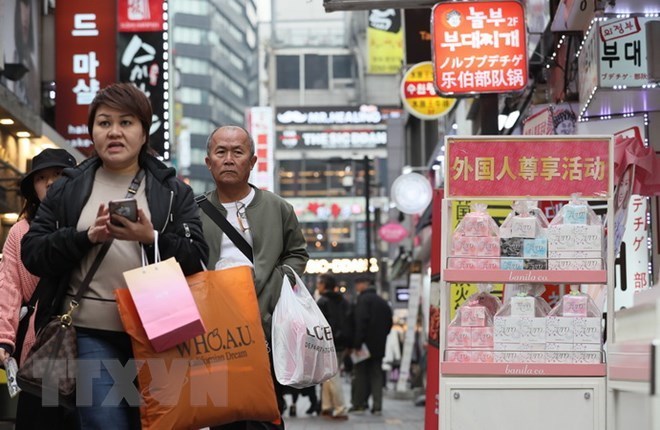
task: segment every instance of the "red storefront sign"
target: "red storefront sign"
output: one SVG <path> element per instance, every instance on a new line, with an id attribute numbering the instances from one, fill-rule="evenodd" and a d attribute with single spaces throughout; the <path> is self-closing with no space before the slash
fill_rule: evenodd
<path id="1" fill-rule="evenodd" d="M 525 15 L 523 5 L 517 1 L 467 1 L 463 2 L 439 2 L 432 10 L 432 45 L 436 87 L 442 95 L 509 92 L 522 90 L 527 86 L 528 77 Z"/>
<path id="2" fill-rule="evenodd" d="M 93 148 L 87 129 L 87 115 L 89 105 L 98 91 L 116 80 L 116 10 L 114 1 L 104 1 L 68 0 L 58 4 L 55 17 L 57 54 L 56 59 L 56 81 L 57 89 L 56 100 L 57 104 L 56 129 L 71 145 L 87 155 L 91 154 Z"/>
<path id="3" fill-rule="evenodd" d="M 525 136 L 524 138 L 479 138 L 475 137 L 459 138 L 446 138 L 446 196 L 458 197 L 485 195 L 498 197 L 517 198 L 542 197 L 559 199 L 579 192 L 584 197 L 604 198 L 612 193 L 609 184 L 613 161 L 610 157 L 612 142 L 610 138 L 579 136 L 542 138 Z"/>

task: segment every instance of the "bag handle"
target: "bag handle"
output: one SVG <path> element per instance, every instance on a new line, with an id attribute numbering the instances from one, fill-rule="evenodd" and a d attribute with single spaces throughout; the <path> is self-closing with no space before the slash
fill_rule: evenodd
<path id="1" fill-rule="evenodd" d="M 71 314 L 78 306 L 84 294 L 88 289 L 92 279 L 112 244 L 114 239 L 112 238 L 103 243 L 90 268 L 82 282 L 76 294 L 70 303 L 68 312 L 62 315 L 60 318 L 62 324 L 68 326 L 72 324 L 72 319 Z M 134 197 L 138 190 L 141 182 L 145 176 L 145 171 L 140 169 L 132 180 L 127 192 L 126 198 Z"/>
<path id="2" fill-rule="evenodd" d="M 154 263 L 157 263 L 161 261 L 159 250 L 158 241 L 158 231 L 153 229 L 154 233 L 154 241 L 153 245 L 154 251 Z M 141 247 L 141 257 L 142 267 L 149 265 L 144 244 L 141 244 L 140 249 Z"/>
<path id="3" fill-rule="evenodd" d="M 300 290 L 305 290 L 307 294 L 305 295 L 310 295 L 308 296 L 312 297 L 300 276 L 297 273 L 292 267 L 286 264 L 281 265 L 283 268 L 287 268 L 293 273 L 295 281 L 295 285 L 297 285 L 298 286 Z M 291 285 L 291 289 L 295 292 L 294 285 Z M 287 277 L 286 273 L 284 273 L 284 276 Z"/>

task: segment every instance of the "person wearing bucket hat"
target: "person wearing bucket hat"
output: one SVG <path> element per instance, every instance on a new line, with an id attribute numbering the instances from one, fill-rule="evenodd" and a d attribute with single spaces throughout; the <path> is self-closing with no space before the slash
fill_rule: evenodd
<path id="1" fill-rule="evenodd" d="M 20 190 L 25 200 L 19 219 L 10 229 L 3 248 L 3 256 L 0 262 L 0 339 L 0 358 L 3 362 L 13 355 L 19 364 L 23 363 L 35 339 L 34 319 L 31 298 L 40 279 L 28 271 L 21 262 L 21 240 L 27 232 L 41 202 L 45 197 L 49 188 L 60 176 L 63 169 L 76 166 L 76 159 L 64 149 L 48 149 L 43 151 L 33 158 L 31 170 L 20 180 Z M 41 408 L 41 399 L 21 391 L 19 395 L 16 423 L 18 429 L 38 428 L 47 423 L 48 428 L 67 428 L 70 424 L 65 421 L 65 410 L 58 408 Z M 57 422 L 63 423 L 58 427 Z M 38 424 L 35 419 L 41 420 Z"/>
<path id="2" fill-rule="evenodd" d="M 45 197 L 47 189 L 52 183 L 54 179 L 59 178 L 62 170 L 68 167 L 73 167 L 77 164 L 74 157 L 64 149 L 59 149 L 47 148 L 32 159 L 32 169 L 22 179 L 20 183 L 20 189 L 21 193 L 27 202 L 38 204 Z M 35 183 L 36 176 L 45 179 Z M 36 211 L 36 207 L 32 215 L 33 216 Z"/>

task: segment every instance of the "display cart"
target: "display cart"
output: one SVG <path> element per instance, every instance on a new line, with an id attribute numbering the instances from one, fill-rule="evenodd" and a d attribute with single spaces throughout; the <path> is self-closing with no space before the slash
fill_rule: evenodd
<path id="1" fill-rule="evenodd" d="M 603 270 L 484 270 L 448 269 L 449 247 L 454 227 L 450 220 L 452 205 L 464 200 L 569 200 L 574 193 L 581 193 L 583 199 L 598 201 L 607 206 L 606 223 L 610 226 L 614 223 L 612 138 L 604 136 L 564 136 L 462 137 L 452 136 L 445 140 L 445 196 L 442 209 L 442 272 L 439 284 L 441 324 L 440 337 L 440 382 L 439 401 L 440 429 L 462 430 L 482 428 L 516 430 L 555 430 L 559 429 L 602 430 L 606 425 L 606 372 L 605 355 L 601 350 L 599 362 L 589 364 L 522 362 L 458 362 L 447 360 L 447 328 L 450 322 L 450 296 L 452 283 L 490 283 L 595 284 L 608 285 L 607 294 L 612 297 L 614 257 L 612 252 L 604 253 Z M 607 250 L 613 249 L 612 235 L 607 235 Z"/>

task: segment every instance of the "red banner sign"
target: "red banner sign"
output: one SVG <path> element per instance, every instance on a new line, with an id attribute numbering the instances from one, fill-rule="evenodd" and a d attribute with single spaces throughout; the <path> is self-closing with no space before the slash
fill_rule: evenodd
<path id="1" fill-rule="evenodd" d="M 99 89 L 116 81 L 116 13 L 114 1 L 69 0 L 58 3 L 55 16 L 57 53 L 56 58 L 57 111 L 56 120 L 56 129 L 71 145 L 87 155 L 91 154 L 93 147 L 87 129 L 87 114 L 89 105 Z"/>
<path id="2" fill-rule="evenodd" d="M 463 2 L 439 2 L 432 10 L 432 46 L 434 61 L 436 88 L 444 95 L 509 92 L 525 89 L 528 79 L 525 16 L 523 5 L 517 1 L 467 1 Z"/>
<path id="3" fill-rule="evenodd" d="M 575 193 L 581 193 L 583 197 L 603 198 L 611 194 L 609 179 L 611 175 L 612 163 L 610 157 L 612 144 L 611 139 L 603 137 L 585 137 L 581 136 L 537 138 L 527 136 L 523 138 L 479 138 L 475 137 L 459 138 L 447 138 L 446 147 L 446 194 L 451 197 L 493 196 L 514 198 L 545 197 L 559 198 L 568 197 Z"/>

